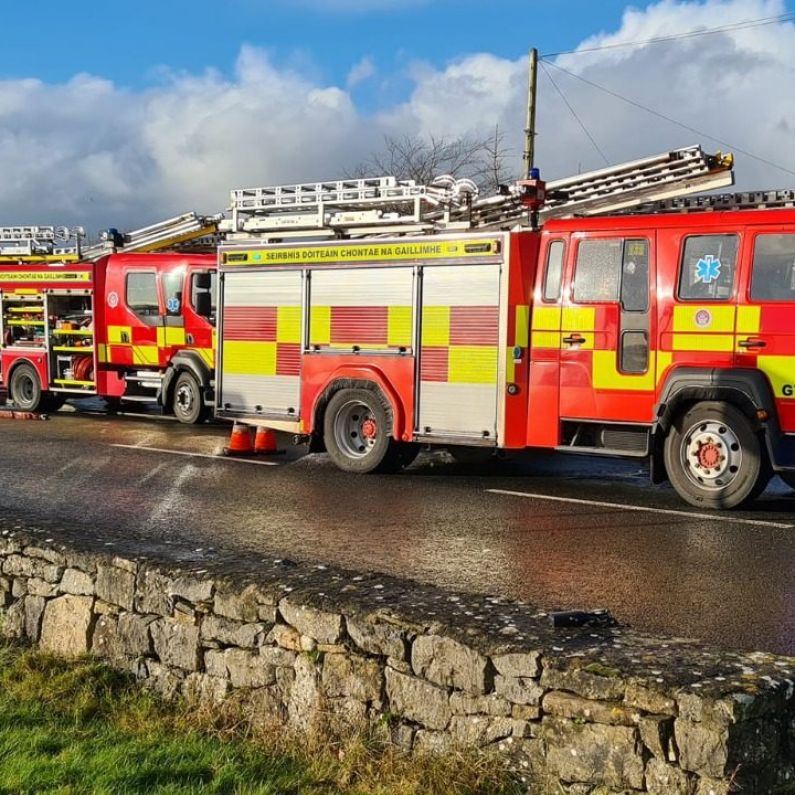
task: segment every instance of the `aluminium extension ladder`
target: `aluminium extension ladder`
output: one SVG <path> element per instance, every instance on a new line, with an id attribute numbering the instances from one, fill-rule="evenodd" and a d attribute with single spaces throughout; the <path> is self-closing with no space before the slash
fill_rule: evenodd
<path id="1" fill-rule="evenodd" d="M 530 214 L 521 201 L 521 186 L 511 186 L 503 193 L 482 199 L 474 182 L 445 175 L 427 186 L 386 176 L 381 177 L 232 190 L 231 195 L 231 217 L 221 222 L 218 229 L 231 241 L 255 238 L 263 241 L 307 237 L 344 237 L 380 234 L 407 234 L 462 229 L 515 229 L 530 224 Z M 547 183 L 547 200 L 540 214 L 541 220 L 553 217 L 612 213 L 646 203 L 733 185 L 733 157 L 707 154 L 698 145 Z"/>

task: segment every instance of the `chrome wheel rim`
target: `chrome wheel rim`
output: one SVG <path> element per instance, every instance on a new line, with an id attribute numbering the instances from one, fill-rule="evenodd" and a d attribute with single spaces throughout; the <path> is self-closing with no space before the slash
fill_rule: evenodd
<path id="1" fill-rule="evenodd" d="M 732 429 L 725 423 L 714 420 L 707 420 L 692 425 L 683 438 L 681 448 L 681 463 L 690 480 L 700 488 L 712 491 L 717 491 L 727 488 L 736 478 L 742 466 L 743 452 L 739 439 Z"/>

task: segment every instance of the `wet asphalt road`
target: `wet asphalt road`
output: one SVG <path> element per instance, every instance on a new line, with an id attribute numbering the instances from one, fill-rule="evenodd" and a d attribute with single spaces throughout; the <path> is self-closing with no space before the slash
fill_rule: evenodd
<path id="1" fill-rule="evenodd" d="M 795 654 L 795 497 L 777 478 L 752 511 L 703 517 L 680 502 L 668 486 L 652 487 L 638 463 L 540 455 L 522 462 L 477 469 L 446 462 L 444 455 L 422 455 L 411 469 L 401 475 L 355 477 L 337 471 L 323 455 L 304 456 L 299 448 L 262 465 L 214 457 L 227 441 L 228 425 L 187 428 L 167 419 L 75 413 L 67 409 L 46 422 L 0 421 L 0 511 L 5 517 L 53 518 L 65 525 L 98 527 L 110 538 L 135 538 L 148 546 L 177 545 L 199 556 L 233 552 L 246 556 L 279 557 L 390 573 L 447 587 L 517 598 L 548 609 L 608 607 L 618 620 L 644 630 L 701 638 L 729 647 Z"/>

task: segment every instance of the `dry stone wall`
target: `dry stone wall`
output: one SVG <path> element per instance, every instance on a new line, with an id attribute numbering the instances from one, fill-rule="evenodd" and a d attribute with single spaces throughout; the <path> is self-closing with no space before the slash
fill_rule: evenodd
<path id="1" fill-rule="evenodd" d="M 27 640 L 59 655 L 95 654 L 170 696 L 181 695 L 217 704 L 233 694 L 246 705 L 252 720 L 278 724 L 296 732 L 378 732 L 408 752 L 443 752 L 457 745 L 493 750 L 505 755 L 530 792 L 613 793 L 644 792 L 662 795 L 720 795 L 737 790 L 746 793 L 792 792 L 795 780 L 795 660 L 766 654 L 730 653 L 681 639 L 657 638 L 611 626 L 556 629 L 545 614 L 501 599 L 460 594 L 373 574 L 363 575 L 282 561 L 252 561 L 242 570 L 218 562 L 177 565 L 168 559 L 154 560 L 128 550 L 103 551 L 99 541 L 71 541 L 8 529 L 0 537 L 0 629 L 6 638 Z"/>

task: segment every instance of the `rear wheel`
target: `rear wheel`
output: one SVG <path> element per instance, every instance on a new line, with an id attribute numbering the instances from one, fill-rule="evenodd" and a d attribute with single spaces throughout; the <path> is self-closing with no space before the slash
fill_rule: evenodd
<path id="1" fill-rule="evenodd" d="M 732 404 L 717 402 L 703 402 L 695 405 L 677 417 L 665 441 L 665 464 L 671 482 L 678 494 L 689 504 L 702 508 L 727 509 L 738 507 L 755 499 L 764 489 L 770 477 L 767 461 L 760 438 L 754 431 L 748 418 Z"/>
<path id="2" fill-rule="evenodd" d="M 413 449 L 396 443 L 392 438 L 392 419 L 390 406 L 379 392 L 363 389 L 345 389 L 334 394 L 326 409 L 324 420 L 324 438 L 327 451 L 335 465 L 344 471 L 360 473 L 397 471 L 409 462 Z"/>
<path id="3" fill-rule="evenodd" d="M 191 373 L 184 371 L 178 375 L 174 386 L 172 406 L 175 417 L 183 424 L 196 424 L 204 422 L 208 414 L 203 398 L 202 390 L 198 381 Z"/>
<path id="4" fill-rule="evenodd" d="M 40 409 L 42 402 L 42 392 L 41 385 L 37 371 L 33 366 L 27 363 L 22 363 L 14 369 L 9 382 L 9 394 L 15 407 L 24 411 L 36 411 Z"/>

